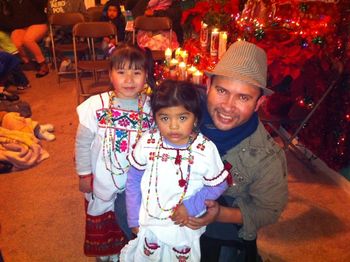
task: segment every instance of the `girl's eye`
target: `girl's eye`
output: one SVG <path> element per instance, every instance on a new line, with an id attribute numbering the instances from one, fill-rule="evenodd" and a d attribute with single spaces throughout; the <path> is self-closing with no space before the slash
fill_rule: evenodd
<path id="1" fill-rule="evenodd" d="M 143 73 L 142 72 L 141 70 L 135 70 L 134 73 L 135 75 L 139 75 Z"/>
<path id="2" fill-rule="evenodd" d="M 180 120 L 183 121 L 184 121 L 188 118 L 185 116 L 180 116 Z"/>
<path id="3" fill-rule="evenodd" d="M 164 122 L 168 120 L 169 118 L 166 116 L 164 116 L 159 119 Z"/>
<path id="4" fill-rule="evenodd" d="M 124 70 L 117 70 L 117 74 L 124 74 Z"/>

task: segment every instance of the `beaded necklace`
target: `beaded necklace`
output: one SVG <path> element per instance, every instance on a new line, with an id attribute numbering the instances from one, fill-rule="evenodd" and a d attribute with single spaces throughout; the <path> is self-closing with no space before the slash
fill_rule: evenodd
<path id="1" fill-rule="evenodd" d="M 114 108 L 115 101 L 117 98 L 114 92 L 115 91 L 111 91 L 109 97 L 109 106 L 105 117 L 106 121 L 106 125 L 103 142 L 103 159 L 105 164 L 105 168 L 110 172 L 114 186 L 119 190 L 123 190 L 125 187 L 118 187 L 114 177 L 116 175 L 123 175 L 128 169 L 130 165 L 129 164 L 124 167 L 123 168 L 121 164 L 118 160 L 115 148 L 115 129 L 114 129 L 112 108 Z M 138 141 L 142 134 L 142 129 L 143 107 L 142 95 L 140 92 L 138 95 L 138 128 L 135 143 Z"/>
<path id="2" fill-rule="evenodd" d="M 191 169 L 191 164 L 193 163 L 192 150 L 192 143 L 193 139 L 190 137 L 186 150 L 188 153 L 187 162 L 188 160 L 186 179 L 183 178 L 183 174 L 181 168 L 181 161 L 187 158 L 183 158 L 179 153 L 180 149 L 176 149 L 177 153 L 175 160 L 175 165 L 179 165 L 179 169 L 176 171 L 176 175 L 181 174 L 181 178 L 179 180 L 179 187 L 183 187 L 183 191 L 176 205 L 169 208 L 165 208 L 161 206 L 160 200 L 158 192 L 158 178 L 159 174 L 158 169 L 158 162 L 160 158 L 161 160 L 160 152 L 163 147 L 163 140 L 161 136 L 156 147 L 156 152 L 154 160 L 152 164 L 150 174 L 149 181 L 149 185 L 147 193 L 146 202 L 146 211 L 150 217 L 160 220 L 165 220 L 171 217 L 175 211 L 177 207 L 181 204 L 186 194 L 188 187 L 190 177 Z M 149 210 L 149 201 L 151 193 L 152 178 L 154 174 L 155 176 L 155 192 L 156 196 L 157 204 L 160 210 L 164 212 L 170 212 L 169 216 L 162 217 L 158 217 L 151 214 Z M 155 174 L 154 173 L 155 170 Z"/>

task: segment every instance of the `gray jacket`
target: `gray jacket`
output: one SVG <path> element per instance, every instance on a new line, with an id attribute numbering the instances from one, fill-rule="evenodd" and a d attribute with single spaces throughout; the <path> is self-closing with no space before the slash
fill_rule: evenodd
<path id="1" fill-rule="evenodd" d="M 284 151 L 277 145 L 260 122 L 257 130 L 251 135 L 225 154 L 222 159 L 228 161 L 232 166 L 230 172 L 236 185 L 229 187 L 224 194 L 234 198 L 233 207 L 238 207 L 241 211 L 243 219 L 243 225 L 238 235 L 245 240 L 252 240 L 256 238 L 258 229 L 263 226 L 277 221 L 288 200 L 287 173 L 287 165 Z"/>

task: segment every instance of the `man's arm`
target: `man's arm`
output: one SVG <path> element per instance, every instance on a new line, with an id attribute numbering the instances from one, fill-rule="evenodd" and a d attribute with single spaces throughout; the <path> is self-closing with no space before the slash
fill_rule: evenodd
<path id="1" fill-rule="evenodd" d="M 215 221 L 219 222 L 228 223 L 242 224 L 243 223 L 242 219 L 242 215 L 239 208 L 228 207 L 220 206 L 216 201 L 210 200 L 206 200 L 205 203 L 207 208 L 207 212 L 202 216 L 197 218 L 198 217 L 189 217 L 189 222 L 185 225 L 188 227 L 192 229 L 197 229 L 207 225 Z"/>

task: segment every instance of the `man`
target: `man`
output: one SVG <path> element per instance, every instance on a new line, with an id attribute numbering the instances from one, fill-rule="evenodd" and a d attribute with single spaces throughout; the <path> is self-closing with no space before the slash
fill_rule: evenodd
<path id="1" fill-rule="evenodd" d="M 206 73 L 210 78 L 210 84 L 207 96 L 207 108 L 200 128 L 201 132 L 212 140 L 218 148 L 226 167 L 230 171 L 232 180 L 231 185 L 217 202 L 207 200 L 207 213 L 199 218 L 192 217 L 186 226 L 194 229 L 207 225 L 207 229 L 201 240 L 202 254 L 202 261 L 219 261 L 220 246 L 227 240 L 238 240 L 246 246 L 246 255 L 255 259 L 257 230 L 263 226 L 276 222 L 287 202 L 288 197 L 287 180 L 287 169 L 285 155 L 282 149 L 276 144 L 260 122 L 257 113 L 264 100 L 265 96 L 273 92 L 266 87 L 267 69 L 266 54 L 262 49 L 251 43 L 241 41 L 233 43 L 211 73 Z M 190 205 L 194 198 L 184 201 L 184 205 Z"/>

